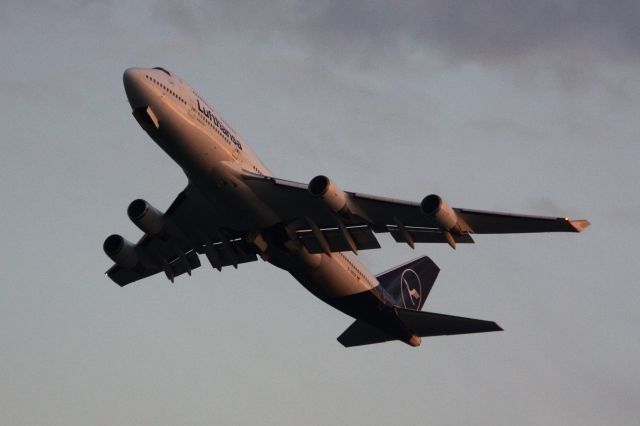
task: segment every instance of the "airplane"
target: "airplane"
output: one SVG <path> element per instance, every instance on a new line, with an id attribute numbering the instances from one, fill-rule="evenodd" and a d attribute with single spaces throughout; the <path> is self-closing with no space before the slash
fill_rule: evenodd
<path id="1" fill-rule="evenodd" d="M 261 259 L 287 271 L 311 293 L 333 307 L 354 318 L 355 322 L 337 338 L 346 347 L 393 341 L 400 341 L 415 347 L 420 345 L 421 337 L 499 331 L 503 329 L 494 322 L 421 311 L 440 270 L 428 256 L 422 256 L 376 276 L 370 273 L 355 257 L 361 250 L 381 248 L 375 234 L 389 233 L 396 242 L 415 248 L 417 243 L 444 243 L 455 249 L 457 244 L 473 244 L 472 234 L 492 234 L 546 232 L 579 232 L 591 225 L 588 221 L 493 212 L 450 207 L 438 194 L 427 195 L 419 202 L 404 201 L 342 190 L 332 179 L 323 175 L 314 176 L 307 184 L 277 178 L 270 172 L 233 128 L 190 86 L 178 76 L 161 67 L 126 69 L 123 76 L 124 87 L 134 117 L 142 128 L 184 171 L 189 183 L 163 214 L 142 198 L 130 202 L 127 215 L 144 234 L 136 245 L 116 234 L 107 237 L 103 245 L 104 251 L 115 264 L 105 274 L 120 287 L 163 271 L 170 281 L 201 266 L 202 254 L 216 270 Z"/>

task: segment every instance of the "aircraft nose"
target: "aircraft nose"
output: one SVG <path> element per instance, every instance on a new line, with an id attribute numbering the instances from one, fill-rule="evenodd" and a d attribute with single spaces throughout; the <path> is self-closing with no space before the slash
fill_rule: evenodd
<path id="1" fill-rule="evenodd" d="M 145 85 L 144 80 L 144 71 L 140 68 L 129 68 L 124 71 L 123 77 L 123 81 L 127 97 L 130 104 L 134 109 L 139 107 L 144 106 L 143 94 Z"/>

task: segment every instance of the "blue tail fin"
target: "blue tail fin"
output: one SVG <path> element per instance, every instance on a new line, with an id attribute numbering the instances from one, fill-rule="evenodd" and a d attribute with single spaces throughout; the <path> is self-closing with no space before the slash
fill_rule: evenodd
<path id="1" fill-rule="evenodd" d="M 380 284 L 394 304 L 400 307 L 413 310 L 420 310 L 423 306 L 432 287 L 439 273 L 439 268 L 428 256 L 423 256 L 387 271 L 381 274 L 376 277 Z"/>

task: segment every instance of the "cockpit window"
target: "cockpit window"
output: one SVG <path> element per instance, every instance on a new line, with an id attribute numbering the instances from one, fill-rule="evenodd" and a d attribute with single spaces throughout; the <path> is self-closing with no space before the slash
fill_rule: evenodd
<path id="1" fill-rule="evenodd" d="M 162 71 L 168 75 L 171 76 L 171 74 L 165 69 L 161 67 L 154 67 L 153 69 L 159 70 Z"/>

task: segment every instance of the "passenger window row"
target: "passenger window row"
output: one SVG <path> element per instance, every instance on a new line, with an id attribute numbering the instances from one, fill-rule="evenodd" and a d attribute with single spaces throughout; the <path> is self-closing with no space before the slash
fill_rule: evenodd
<path id="1" fill-rule="evenodd" d="M 345 256 L 341 253 L 340 252 L 341 257 L 348 263 L 356 273 L 366 281 L 369 283 L 371 283 L 370 282 L 366 276 L 348 259 L 349 258 Z"/>
<path id="2" fill-rule="evenodd" d="M 187 105 L 187 102 L 175 92 L 165 85 L 159 81 L 148 75 L 145 75 L 146 78 L 151 81 L 158 86 L 165 90 L 185 105 Z"/>

